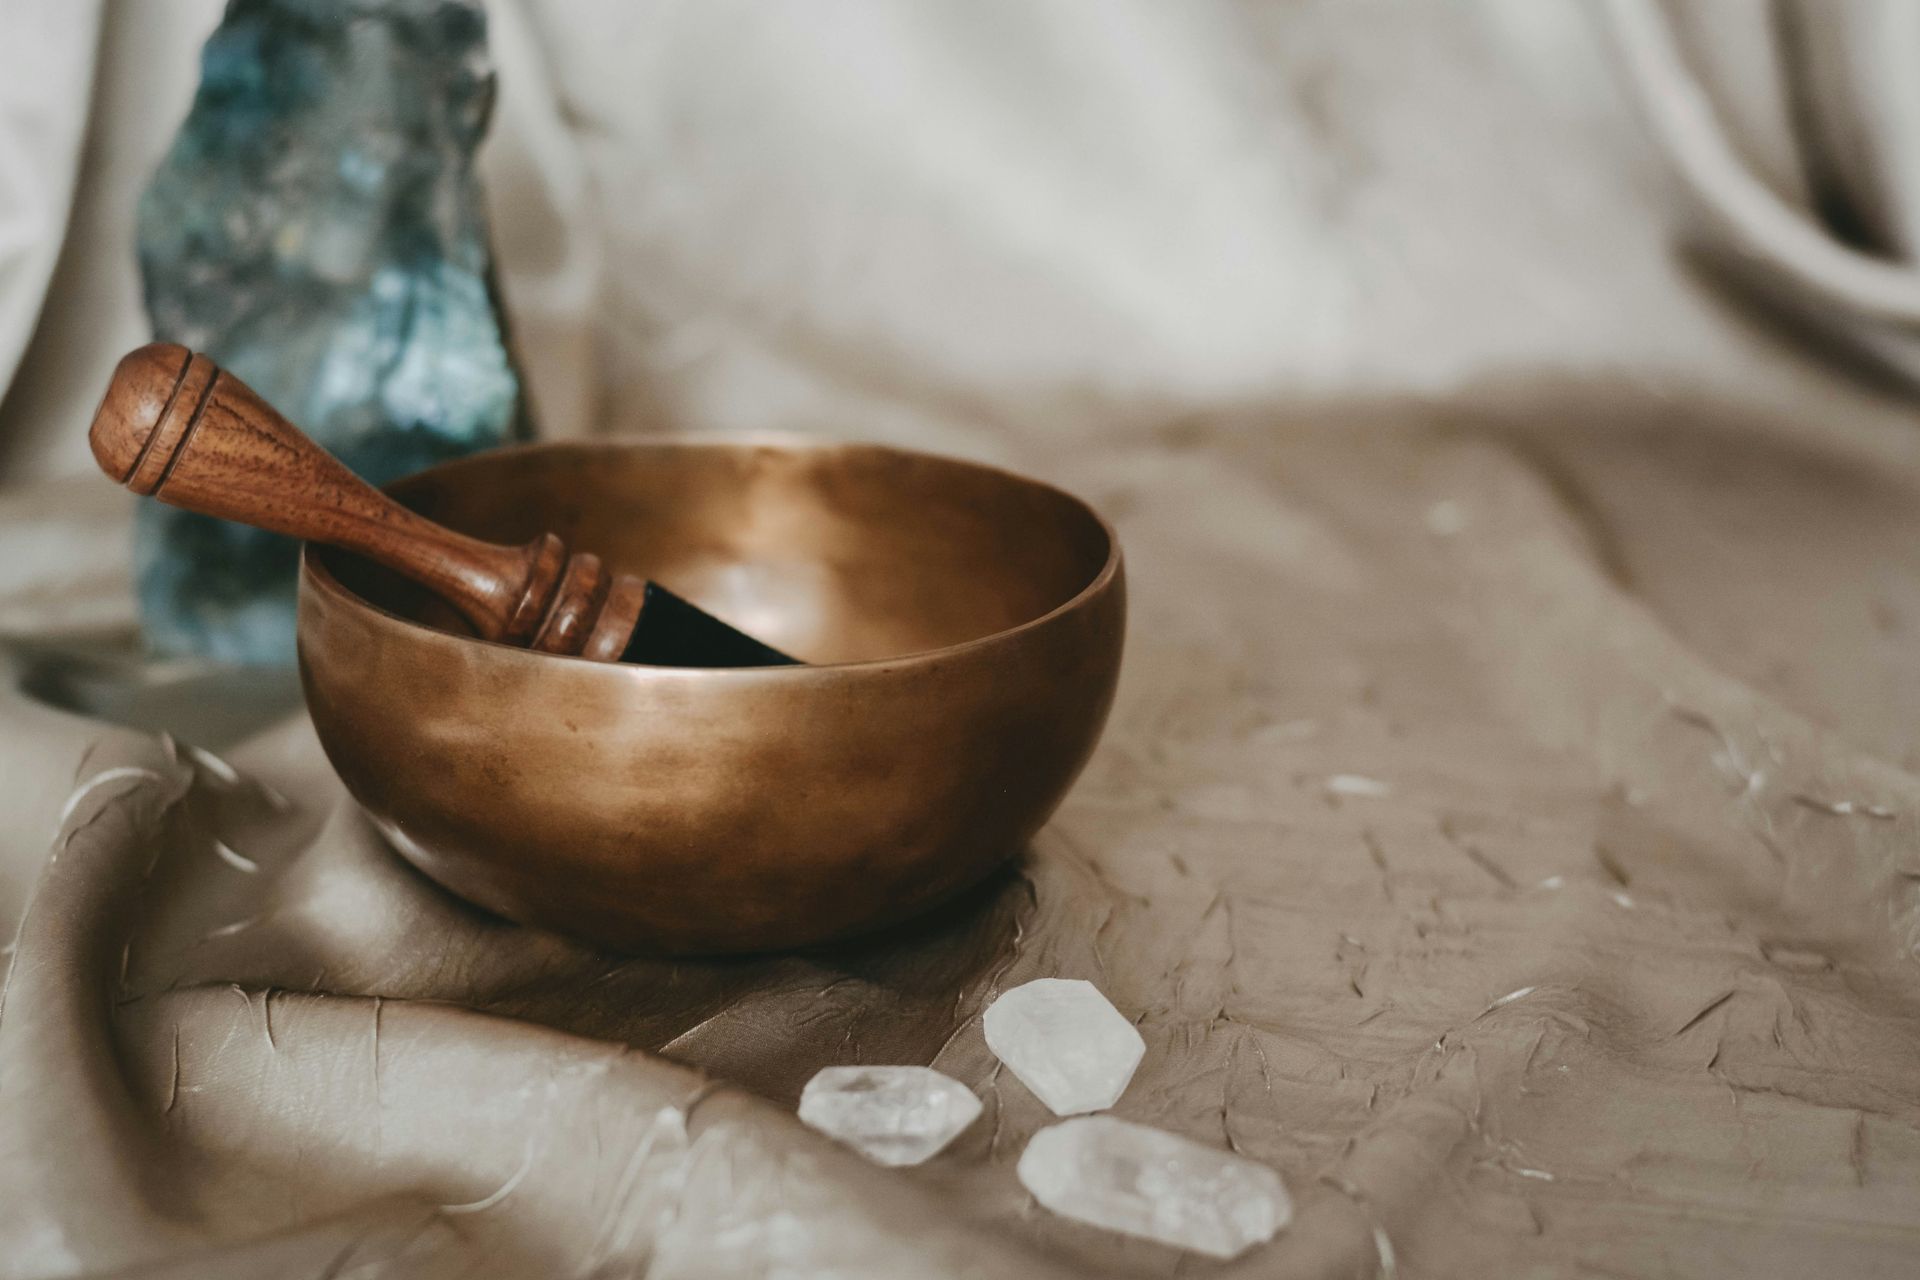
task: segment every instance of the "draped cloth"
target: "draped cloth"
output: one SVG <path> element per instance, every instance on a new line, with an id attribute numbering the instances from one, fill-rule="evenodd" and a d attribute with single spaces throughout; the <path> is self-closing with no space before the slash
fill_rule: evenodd
<path id="1" fill-rule="evenodd" d="M 107 9 L 59 265 L 0 267 L 0 318 L 37 314 L 0 411 L 0 919 L 16 924 L 0 1024 L 0 1276 L 1901 1275 L 1920 1261 L 1920 555 L 1920 446 L 1904 354 L 1908 133 L 1898 3 L 1803 7 L 1842 16 L 1801 29 L 1746 5 L 1484 3 L 1413 10 L 1311 5 L 494 5 L 503 102 L 488 170 L 505 279 L 544 422 L 554 432 L 776 428 L 904 442 L 1011 464 L 1085 494 L 1120 528 L 1134 604 L 1121 693 L 1100 751 L 1034 847 L 963 901 L 891 934 L 817 952 L 712 962 L 621 957 L 483 915 L 401 864 L 341 791 L 299 710 L 248 716 L 236 678 L 141 716 L 52 678 L 129 627 L 122 497 L 81 470 L 85 416 L 137 313 L 116 226 L 190 84 L 194 41 L 141 5 Z M 1270 1164 L 1298 1209 L 1276 1241 L 1225 1265 L 1071 1224 L 1033 1203 L 1012 1167 L 1049 1114 L 987 1052 L 978 1017 L 995 992 L 1040 975 L 1089 979 L 1141 1028 L 1148 1054 L 1115 1112 Z M 974 1087 L 986 1111 L 948 1151 L 918 1169 L 881 1170 L 796 1123 L 793 1103 L 823 1065 L 929 1063 Z"/>

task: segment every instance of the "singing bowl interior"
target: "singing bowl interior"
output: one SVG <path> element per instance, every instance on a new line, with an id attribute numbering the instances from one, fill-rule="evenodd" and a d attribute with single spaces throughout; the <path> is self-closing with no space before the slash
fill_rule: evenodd
<path id="1" fill-rule="evenodd" d="M 455 892 L 508 917 L 638 951 L 736 952 L 806 945 L 895 923 L 977 882 L 1044 823 L 1092 751 L 1112 699 L 1125 627 L 1120 551 L 1109 526 L 1079 500 L 1048 486 L 991 468 L 884 447 L 709 443 L 596 443 L 505 449 L 437 467 L 390 487 L 405 503 L 454 528 L 500 542 L 523 542 L 548 529 L 622 569 L 652 578 L 810 665 L 733 671 L 619 666 L 537 654 L 472 639 L 443 605 L 352 555 L 310 547 L 302 565 L 300 629 L 302 679 L 320 739 L 341 778 L 402 854 Z"/>

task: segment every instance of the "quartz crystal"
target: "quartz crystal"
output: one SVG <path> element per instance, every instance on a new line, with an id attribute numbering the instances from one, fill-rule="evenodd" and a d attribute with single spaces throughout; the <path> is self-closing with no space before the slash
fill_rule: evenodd
<path id="1" fill-rule="evenodd" d="M 206 352 L 365 478 L 379 483 L 522 433 L 521 395 L 491 283 L 491 259 L 473 158 L 485 132 L 494 90 L 481 0 L 362 0 L 336 6 L 308 0 L 232 0 L 203 50 L 199 88 L 183 124 L 138 206 L 138 255 L 155 336 Z M 155 654 L 260 663 L 292 663 L 296 545 L 287 539 L 147 502 L 139 513 L 136 567 L 145 637 Z"/>
<path id="2" fill-rule="evenodd" d="M 876 1163 L 892 1166 L 917 1165 L 938 1153 L 979 1116 L 983 1104 L 967 1086 L 936 1070 L 915 1066 L 838 1066 L 816 1072 L 803 1091 L 798 1114 L 803 1123 L 857 1149 Z"/>
<path id="3" fill-rule="evenodd" d="M 1050 1211 L 1081 1222 L 1227 1260 L 1272 1237 L 1291 1220 L 1292 1203 L 1278 1175 L 1264 1165 L 1166 1132 L 1105 1116 L 1068 1119 L 1033 1136 L 1017 1165 L 1020 1182 Z"/>
<path id="4" fill-rule="evenodd" d="M 1089 981 L 1073 979 L 1037 979 L 1000 995 L 986 1011 L 983 1030 L 989 1047 L 1014 1075 L 1057 1115 L 1072 1115 L 1110 1108 L 1122 1095 L 1145 1052 L 1142 1036 Z"/>

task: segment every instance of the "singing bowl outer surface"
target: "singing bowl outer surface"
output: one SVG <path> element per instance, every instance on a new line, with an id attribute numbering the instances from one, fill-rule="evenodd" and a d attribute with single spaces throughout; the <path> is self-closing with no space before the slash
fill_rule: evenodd
<path id="1" fill-rule="evenodd" d="M 501 541 L 522 541 L 545 529 L 665 585 L 813 665 L 707 671 L 605 664 L 514 649 L 454 633 L 459 623 L 407 585 L 346 554 L 310 547 L 303 559 L 298 630 L 302 679 L 318 736 L 345 785 L 403 855 L 453 892 L 507 917 L 630 950 L 675 953 L 755 952 L 823 942 L 899 922 L 969 887 L 1022 847 L 1047 819 L 1091 754 L 1111 704 L 1121 660 L 1125 606 L 1120 547 L 1109 525 L 1080 501 L 1046 485 L 982 466 L 877 446 L 648 442 L 546 444 L 496 451 L 437 467 L 389 487 L 399 499 L 459 530 Z"/>

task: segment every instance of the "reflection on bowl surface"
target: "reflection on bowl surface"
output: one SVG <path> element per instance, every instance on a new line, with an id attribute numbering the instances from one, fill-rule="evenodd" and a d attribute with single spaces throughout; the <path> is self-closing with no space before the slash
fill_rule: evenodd
<path id="1" fill-rule="evenodd" d="M 567 443 L 497 451 L 435 468 L 390 487 L 405 503 L 454 528 L 500 542 L 524 542 L 547 529 L 618 568 L 653 578 L 724 619 L 813 665 L 797 668 L 699 670 L 605 665 L 511 649 L 465 637 L 452 612 L 402 581 L 346 554 L 310 548 L 301 573 L 302 678 L 320 738 L 343 781 L 405 856 L 454 891 L 502 914 L 627 949 L 702 952 L 778 949 L 844 936 L 899 921 L 972 885 L 1028 839 L 1052 811 L 1091 751 L 1113 697 L 1125 622 L 1119 549 L 1108 526 L 1079 500 L 1036 482 L 973 464 L 876 446 L 702 443 Z"/>

